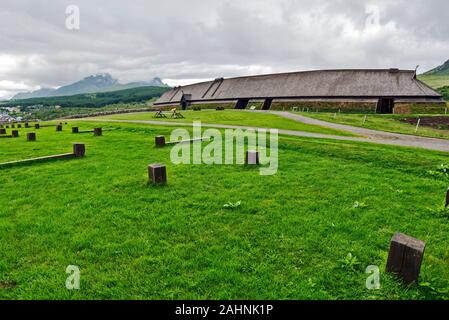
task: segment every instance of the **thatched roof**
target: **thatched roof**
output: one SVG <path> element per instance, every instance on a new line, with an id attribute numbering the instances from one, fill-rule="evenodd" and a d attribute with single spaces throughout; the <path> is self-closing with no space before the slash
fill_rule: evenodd
<path id="1" fill-rule="evenodd" d="M 243 98 L 251 99 L 270 98 L 351 98 L 397 97 L 441 99 L 441 95 L 417 79 L 413 70 L 384 69 L 386 70 L 332 70 L 297 72 L 221 79 L 175 88 L 165 93 L 155 104 L 163 104 L 180 102 L 183 95 L 190 95 L 189 100 L 198 102 L 218 100 L 222 101 Z"/>

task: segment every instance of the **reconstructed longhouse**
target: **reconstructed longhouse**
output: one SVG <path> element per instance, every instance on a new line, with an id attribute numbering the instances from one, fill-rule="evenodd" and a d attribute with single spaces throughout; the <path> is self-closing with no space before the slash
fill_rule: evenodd
<path id="1" fill-rule="evenodd" d="M 389 113 L 443 113 L 446 106 L 441 95 L 425 84 L 417 79 L 415 71 L 394 69 L 372 70 L 367 70 L 323 70 L 240 77 L 227 79 L 219 78 L 211 81 L 173 88 L 157 100 L 155 106 L 159 108 L 168 108 L 179 107 L 183 109 L 188 109 L 193 107 L 208 108 L 214 108 L 219 107 L 241 109 L 249 108 L 267 110 L 289 110 L 295 108 L 301 110 L 305 108 L 311 111 L 327 111 Z"/>

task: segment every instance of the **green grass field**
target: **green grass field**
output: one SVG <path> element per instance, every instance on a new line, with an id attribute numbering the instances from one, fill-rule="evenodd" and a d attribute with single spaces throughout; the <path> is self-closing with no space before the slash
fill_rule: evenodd
<path id="1" fill-rule="evenodd" d="M 214 110 L 202 110 L 200 111 L 183 111 L 181 112 L 185 118 L 181 119 L 161 118 L 154 118 L 154 112 L 142 113 L 135 113 L 114 115 L 98 117 L 100 119 L 125 120 L 140 120 L 161 121 L 180 122 L 189 123 L 200 120 L 204 123 L 248 126 L 303 131 L 317 133 L 338 135 L 345 136 L 355 136 L 351 133 L 317 126 L 304 124 L 293 120 L 287 119 L 277 115 L 231 110 L 218 111 Z"/>
<path id="2" fill-rule="evenodd" d="M 442 87 L 449 86 L 449 75 L 420 75 L 419 74 L 418 79 L 435 89 L 442 88 Z"/>
<path id="3" fill-rule="evenodd" d="M 168 135 L 173 128 L 101 122 L 101 127 L 114 129 L 97 138 L 90 134 L 72 135 L 68 126 L 59 134 L 52 128 L 37 129 L 37 142 L 25 142 L 25 132 L 35 129 L 21 129 L 19 139 L 0 139 L 0 162 L 71 151 L 71 142 L 85 142 L 87 155 L 84 159 L 62 160 L 0 169 L 0 299 L 447 299 L 449 286 L 449 249 L 448 244 L 449 220 L 440 213 L 449 179 L 430 176 L 427 172 L 448 161 L 447 153 L 367 144 L 300 138 L 281 137 L 279 145 L 279 172 L 273 176 L 260 176 L 258 169 L 235 165 L 174 165 L 169 161 L 170 148 L 154 148 L 154 137 L 161 134 Z M 397 230 L 426 241 L 427 245 L 419 285 L 408 287 L 384 272 L 390 239 Z M 166 163 L 168 172 L 168 185 L 156 187 L 147 183 L 147 164 Z M 367 265 L 378 265 L 381 271 L 381 289 L 373 291 L 365 289 Z M 65 287 L 67 265 L 78 265 L 81 272 L 81 289 L 69 291 Z M 351 264 L 341 262 L 349 253 L 358 259 Z M 241 207 L 226 209 L 223 204 L 241 201 Z M 77 122 L 81 129 L 93 128 L 95 123 Z"/>
<path id="4" fill-rule="evenodd" d="M 449 139 L 449 130 L 437 129 L 425 126 L 420 126 L 419 131 L 415 133 L 416 125 L 406 123 L 398 120 L 405 118 L 413 118 L 420 117 L 417 115 L 382 115 L 378 114 L 374 115 L 367 115 L 367 120 L 364 125 L 363 122 L 365 115 L 361 114 L 351 114 L 337 113 L 337 117 L 335 118 L 335 113 L 301 113 L 302 115 L 325 121 L 337 123 L 370 129 L 398 133 L 428 137 Z"/>

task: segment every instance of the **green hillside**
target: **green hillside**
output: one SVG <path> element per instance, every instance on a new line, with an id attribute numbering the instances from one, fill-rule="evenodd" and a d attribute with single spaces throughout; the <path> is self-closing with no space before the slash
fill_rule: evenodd
<path id="1" fill-rule="evenodd" d="M 445 86 L 449 86 L 449 60 L 443 64 L 431 70 L 430 70 L 423 74 L 418 76 L 418 79 L 424 82 L 428 85 L 435 89 L 440 88 Z"/>
<path id="2" fill-rule="evenodd" d="M 19 105 L 24 107 L 36 105 L 51 106 L 59 105 L 64 108 L 91 108 L 102 107 L 107 105 L 123 103 L 140 102 L 152 99 L 160 96 L 171 88 L 163 87 L 138 87 L 140 88 L 135 88 L 110 92 L 105 92 L 86 94 L 81 94 L 68 96 L 37 98 L 9 101 L 1 105 L 4 106 L 17 106 Z"/>

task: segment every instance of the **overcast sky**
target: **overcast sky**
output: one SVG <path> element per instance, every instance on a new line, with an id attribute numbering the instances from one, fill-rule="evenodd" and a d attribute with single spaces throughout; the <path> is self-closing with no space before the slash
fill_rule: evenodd
<path id="1" fill-rule="evenodd" d="M 421 73 L 449 59 L 449 0 L 380 0 L 372 1 L 350 0 L 182 0 L 134 0 L 130 1 L 106 0 L 0 0 L 0 98 L 8 98 L 17 92 L 64 85 L 96 73 L 109 73 L 122 82 L 146 80 L 159 76 L 171 85 L 188 83 L 196 80 L 264 73 L 331 68 L 384 68 L 395 67 L 413 69 L 419 64 Z M 77 5 L 80 11 L 80 30 L 70 30 L 66 28 L 67 5 Z"/>

